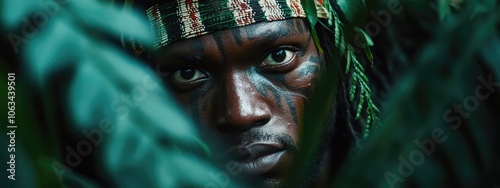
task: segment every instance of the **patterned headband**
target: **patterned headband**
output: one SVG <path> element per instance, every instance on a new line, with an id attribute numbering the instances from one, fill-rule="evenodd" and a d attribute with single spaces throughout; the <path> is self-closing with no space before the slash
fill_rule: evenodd
<path id="1" fill-rule="evenodd" d="M 164 0 L 165 2 L 153 5 L 152 7 L 148 8 L 146 12 L 156 37 L 154 48 L 160 48 L 180 39 L 186 39 L 204 35 L 220 30 L 244 26 L 259 22 L 281 20 L 291 18 L 298 18 L 307 17 L 299 0 L 168 0 Z M 314 0 L 316 5 L 317 13 L 319 18 L 328 18 L 328 14 L 326 10 L 323 6 L 323 0 Z"/>

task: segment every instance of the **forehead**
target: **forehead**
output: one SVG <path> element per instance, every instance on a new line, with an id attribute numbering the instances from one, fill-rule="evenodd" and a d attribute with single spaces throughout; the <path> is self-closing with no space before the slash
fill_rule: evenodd
<path id="1" fill-rule="evenodd" d="M 305 20 L 301 18 L 290 19 L 267 22 L 262 22 L 240 27 L 223 30 L 197 37 L 188 39 L 179 40 L 159 49 L 158 52 L 159 57 L 165 57 L 172 58 L 177 55 L 194 52 L 200 52 L 206 50 L 206 48 L 221 48 L 221 45 L 230 45 L 239 48 L 250 48 L 254 46 L 260 46 L 260 47 L 268 45 L 278 40 L 289 40 L 287 41 L 296 40 L 309 36 L 309 30 Z"/>

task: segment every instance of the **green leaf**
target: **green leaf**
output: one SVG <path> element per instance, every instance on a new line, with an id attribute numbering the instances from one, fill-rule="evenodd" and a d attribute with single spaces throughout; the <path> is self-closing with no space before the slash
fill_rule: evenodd
<path id="1" fill-rule="evenodd" d="M 364 24 L 365 20 L 366 12 L 366 5 L 364 0 L 338 0 L 337 3 L 340 7 L 346 17 L 346 19 L 352 23 L 356 26 L 360 26 Z"/>
<path id="2" fill-rule="evenodd" d="M 145 64 L 132 57 L 109 39 L 120 39 L 123 34 L 133 36 L 147 46 L 151 43 L 153 36 L 148 32 L 149 23 L 134 11 L 122 11 L 100 1 L 90 0 L 88 1 L 72 1 L 64 6 L 58 6 L 58 12 L 42 27 L 37 27 L 37 34 L 32 37 L 21 52 L 24 61 L 20 62 L 26 84 L 33 86 L 35 92 L 26 94 L 26 98 L 32 98 L 41 93 L 43 113 L 32 111 L 26 116 L 41 121 L 36 129 L 47 130 L 45 134 L 48 138 L 37 142 L 57 149 L 48 155 L 40 151 L 28 159 L 39 167 L 51 166 L 54 162 L 67 164 L 67 147 L 77 147 L 69 143 L 87 140 L 83 132 L 101 131 L 102 143 L 92 144 L 92 157 L 82 158 L 99 167 L 91 169 L 110 176 L 105 180 L 121 187 L 133 187 L 140 185 L 147 187 L 168 187 L 191 186 L 202 187 L 214 180 L 206 174 L 219 171 L 208 157 L 210 153 L 205 143 L 200 140 L 201 136 L 196 124 L 188 117 L 162 85 L 161 81 L 151 69 L 145 68 Z M 74 183 L 86 187 L 96 187 L 83 171 L 72 168 L 63 175 L 62 184 Z M 51 178 L 51 182 L 44 182 L 44 185 L 59 186 L 59 181 L 53 178 L 56 173 L 52 169 L 38 172 L 49 172 L 49 176 L 39 173 L 35 174 L 37 179 Z M 22 10 L 33 6 L 42 9 L 33 1 L 7 1 Z M 20 13 L 2 12 L 16 18 L 8 18 L 20 21 L 25 15 Z M 30 104 L 25 104 L 18 109 L 31 108 Z M 67 134 L 64 139 L 59 136 L 63 134 Z"/>
<path id="3" fill-rule="evenodd" d="M 315 28 L 316 24 L 318 21 L 318 19 L 316 7 L 314 1 L 308 0 L 302 0 L 301 3 L 306 13 L 307 18 L 310 24 L 311 28 Z"/>

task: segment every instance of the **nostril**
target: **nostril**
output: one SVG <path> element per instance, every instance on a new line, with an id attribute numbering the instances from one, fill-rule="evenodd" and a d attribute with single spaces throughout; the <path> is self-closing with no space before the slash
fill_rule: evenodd
<path id="1" fill-rule="evenodd" d="M 254 123 L 254 125 L 255 127 L 262 126 L 266 124 L 271 120 L 269 119 L 263 119 L 265 120 L 261 120 Z"/>

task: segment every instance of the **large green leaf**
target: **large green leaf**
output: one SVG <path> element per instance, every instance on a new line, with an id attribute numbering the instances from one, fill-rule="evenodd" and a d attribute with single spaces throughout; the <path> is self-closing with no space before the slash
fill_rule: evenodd
<path id="1" fill-rule="evenodd" d="M 124 36 L 133 36 L 147 46 L 151 43 L 152 39 L 147 22 L 135 12 L 118 8 L 96 0 L 73 1 L 62 4 L 51 1 L 54 12 L 43 26 L 35 25 L 36 33 L 21 48 L 20 54 L 24 56 L 20 70 L 25 73 L 24 82 L 35 86 L 33 95 L 40 92 L 41 96 L 28 95 L 24 98 L 41 98 L 45 112 L 28 111 L 28 116 L 36 116 L 45 121 L 33 126 L 34 134 L 40 133 L 35 130 L 49 130 L 49 135 L 53 135 L 56 139 L 42 141 L 40 137 L 20 137 L 31 144 L 42 142 L 54 148 L 67 148 L 63 152 L 55 151 L 48 154 L 44 152 L 33 152 L 29 157 L 30 161 L 36 162 L 35 169 L 46 169 L 52 179 L 43 185 L 64 185 L 90 187 L 98 186 L 103 179 L 94 181 L 84 176 L 110 177 L 104 181 L 122 187 L 134 187 L 141 186 L 152 187 L 204 186 L 219 182 L 209 175 L 220 172 L 208 158 L 210 152 L 201 140 L 200 134 L 194 123 L 179 107 L 162 85 L 160 79 L 142 63 L 133 58 L 114 42 Z M 2 3 L 2 7 L 14 7 L 2 12 L 9 26 L 26 16 L 30 16 L 31 11 L 44 13 L 44 6 L 39 6 L 36 1 L 22 2 L 9 0 Z M 81 154 L 82 161 L 73 166 L 68 163 L 69 148 L 78 148 L 80 143 L 93 143 L 90 148 L 92 157 Z M 90 160 L 95 160 L 93 171 L 102 172 L 98 174 L 84 173 L 78 170 Z M 43 179 L 45 175 L 40 173 L 33 179 Z M 97 132 L 92 139 L 84 135 Z M 59 137 L 60 134 L 69 134 L 69 138 Z M 27 108 L 28 104 L 24 104 L 21 108 Z M 95 140 L 101 137 L 100 141 Z"/>
<path id="2" fill-rule="evenodd" d="M 430 31 L 433 35 L 413 60 L 410 67 L 398 80 L 384 105 L 385 110 L 382 116 L 382 125 L 367 141 L 352 163 L 346 166 L 342 175 L 336 178 L 335 186 L 346 187 L 437 187 L 458 185 L 468 187 L 487 185 L 496 185 L 493 178 L 499 169 L 493 156 L 498 157 L 498 140 L 494 134 L 498 134 L 498 119 L 494 113 L 493 106 L 498 105 L 498 93 L 491 93 L 490 98 L 478 101 L 478 107 L 473 110 L 466 110 L 467 115 L 461 117 L 455 113 L 448 114 L 448 110 L 453 110 L 457 104 L 465 107 L 478 97 L 477 88 L 483 83 L 481 79 L 490 79 L 497 80 L 500 73 L 498 69 L 492 70 L 485 66 L 493 57 L 498 58 L 500 53 L 486 53 L 498 38 L 498 26 L 500 22 L 499 7 L 495 7 L 495 11 L 491 11 L 480 16 L 471 16 L 478 2 L 463 5 L 462 11 L 442 17 L 441 22 L 435 22 L 440 17 L 435 17 L 433 24 L 438 24 Z M 406 12 L 400 17 L 413 17 L 424 23 L 424 19 L 413 14 L 419 11 L 425 12 L 429 10 L 415 9 L 409 2 L 405 8 Z M 417 31 L 421 29 L 418 24 L 408 23 L 403 18 L 402 22 L 395 21 L 392 28 L 409 27 Z M 411 39 L 412 35 L 399 35 L 403 38 Z M 427 149 L 422 149 L 421 143 L 427 143 Z M 383 1 L 379 4 L 385 5 L 388 1 Z M 440 10 L 433 10 L 436 16 Z M 415 33 L 416 38 L 422 33 Z M 392 43 L 400 43 L 397 41 L 388 41 Z M 377 54 L 390 56 L 394 54 Z M 428 6 L 429 9 L 437 6 Z"/>

